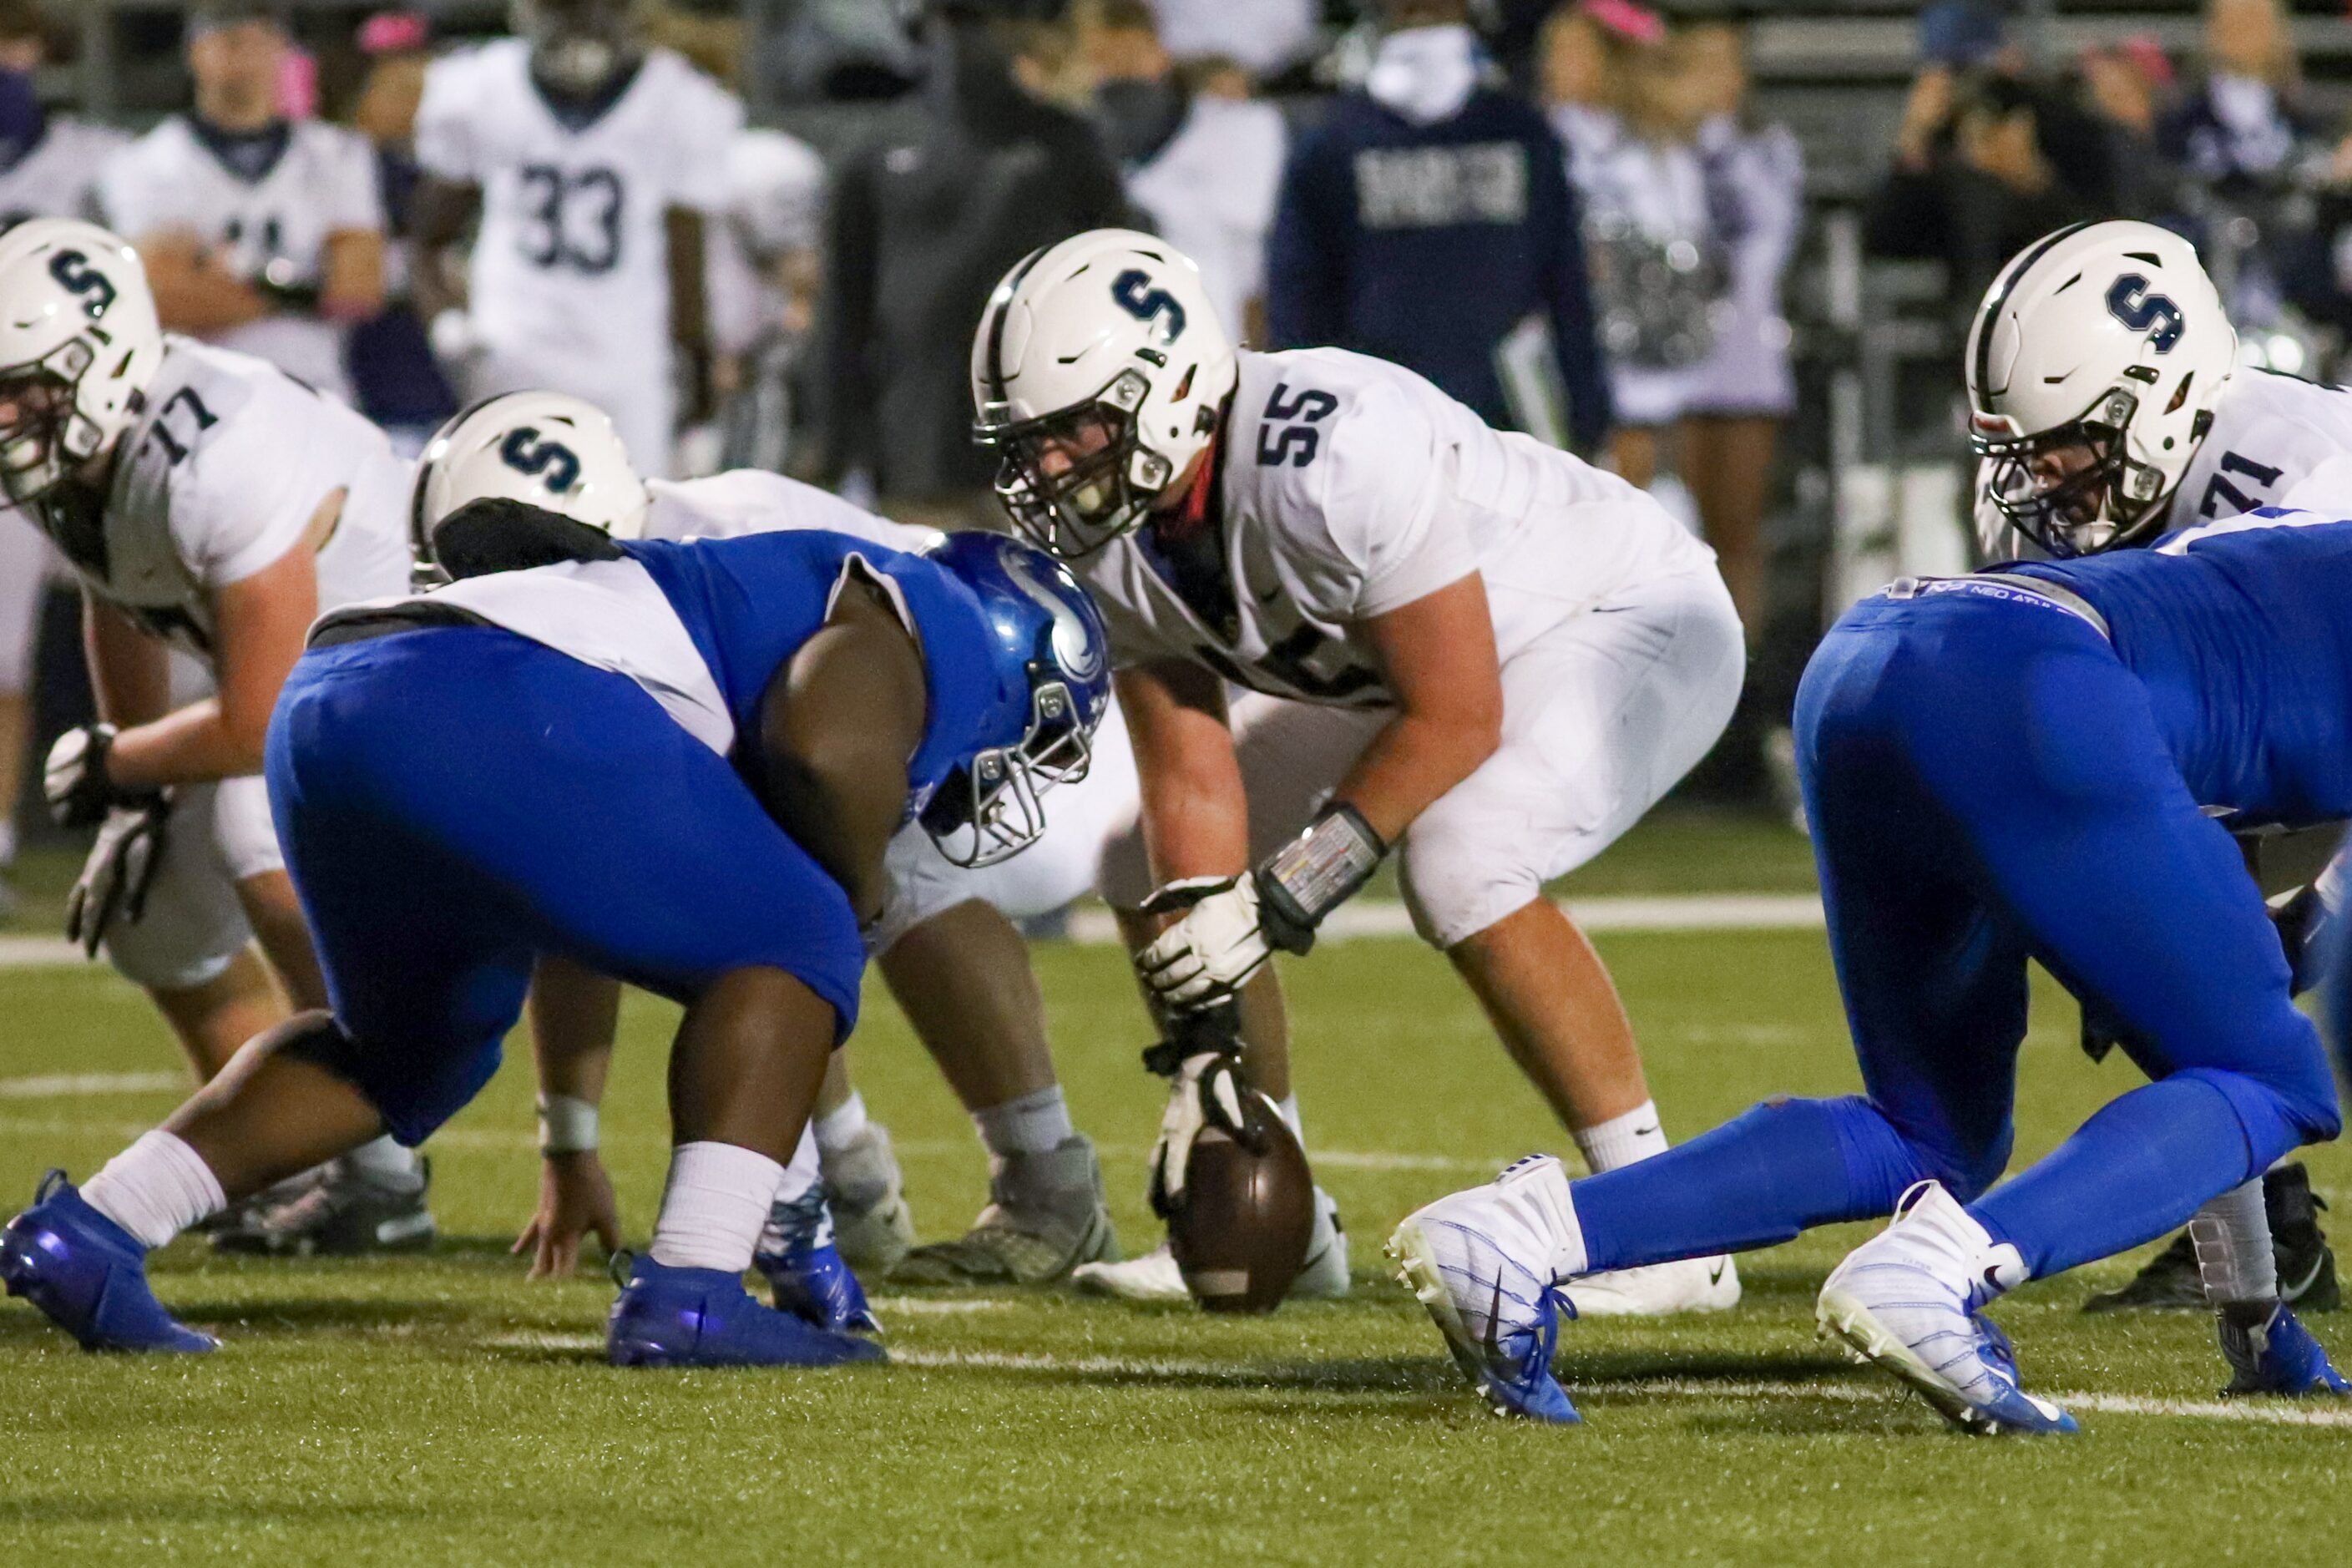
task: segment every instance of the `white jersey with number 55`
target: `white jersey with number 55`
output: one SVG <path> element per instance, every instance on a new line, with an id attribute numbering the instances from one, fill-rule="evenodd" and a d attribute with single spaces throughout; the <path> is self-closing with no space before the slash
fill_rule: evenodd
<path id="1" fill-rule="evenodd" d="M 484 205 L 470 263 L 469 311 L 487 348 L 505 359 L 539 366 L 574 364 L 601 376 L 667 377 L 669 361 L 669 289 L 665 214 L 673 207 L 717 211 L 729 198 L 729 150 L 743 119 L 739 100 L 672 52 L 654 48 L 593 114 L 567 115 L 549 101 L 530 78 L 527 43 L 505 38 L 436 60 L 428 69 L 416 125 L 416 154 L 426 174 L 480 188 Z"/>
<path id="2" fill-rule="evenodd" d="M 169 334 L 140 418 L 123 434 L 109 493 L 96 510 L 55 498 L 29 511 L 90 591 L 154 634 L 210 665 L 215 633 L 212 606 L 214 593 L 268 568 L 303 540 L 330 493 L 346 492 L 339 516 L 317 549 L 319 609 L 406 592 L 409 573 L 404 511 L 410 467 L 394 456 L 383 434 L 356 412 L 251 356 Z"/>
<path id="3" fill-rule="evenodd" d="M 1393 610 L 1477 572 L 1484 576 L 1501 658 L 1633 584 L 1706 563 L 1707 550 L 1634 486 L 1522 434 L 1496 431 L 1413 371 L 1337 348 L 1238 353 L 1238 379 L 1199 537 L 1189 546 L 1160 543 L 1183 532 L 1173 519 L 1120 539 L 1076 567 L 1104 609 L 1121 666 L 1174 658 L 1209 666 L 1232 681 L 1271 695 L 1341 707 L 1383 708 L 1391 701 L 1383 676 L 1351 626 Z"/>

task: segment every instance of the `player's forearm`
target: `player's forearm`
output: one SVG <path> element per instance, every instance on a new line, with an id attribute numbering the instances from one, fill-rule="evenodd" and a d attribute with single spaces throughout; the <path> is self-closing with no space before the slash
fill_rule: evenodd
<path id="1" fill-rule="evenodd" d="M 273 306 L 259 289 L 228 273 L 202 262 L 167 258 L 150 265 L 150 279 L 161 323 L 167 329 L 198 333 L 217 332 L 232 329 L 272 313 Z"/>
<path id="2" fill-rule="evenodd" d="M 119 790 L 138 791 L 255 774 L 262 771 L 266 717 L 260 724 L 232 722 L 216 698 L 207 698 L 119 733 L 106 760 L 108 778 Z"/>
<path id="3" fill-rule="evenodd" d="M 1499 724 L 1475 711 L 1465 715 L 1402 712 L 1375 736 L 1335 792 L 1334 799 L 1353 805 L 1385 843 L 1393 845 L 1423 812 L 1481 765 L 1499 745 Z"/>
<path id="4" fill-rule="evenodd" d="M 341 321 L 362 321 L 373 317 L 383 308 L 386 289 L 383 236 L 373 232 L 354 231 L 331 234 L 326 241 L 324 275 L 317 311 L 327 320 Z"/>
<path id="5" fill-rule="evenodd" d="M 529 1019 L 541 1097 L 564 1097 L 592 1107 L 601 1105 L 616 1032 L 620 983 L 557 955 L 541 956 L 535 970 L 529 1006 Z"/>

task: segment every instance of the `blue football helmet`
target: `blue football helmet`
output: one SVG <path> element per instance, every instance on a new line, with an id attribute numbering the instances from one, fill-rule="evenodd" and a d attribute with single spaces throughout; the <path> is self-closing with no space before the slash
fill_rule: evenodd
<path id="1" fill-rule="evenodd" d="M 925 829 L 950 862 L 969 868 L 996 864 L 1038 840 L 1045 827 L 1039 795 L 1049 786 L 1084 779 L 1090 762 L 1092 734 L 1109 708 L 1110 680 L 1108 632 L 1099 609 L 1066 567 L 1042 549 L 1012 537 L 980 531 L 950 533 L 920 552 L 955 575 L 978 596 L 988 622 L 1007 698 L 998 733 L 1019 731 L 1013 742 L 980 750 L 949 774 L 920 812 Z"/>

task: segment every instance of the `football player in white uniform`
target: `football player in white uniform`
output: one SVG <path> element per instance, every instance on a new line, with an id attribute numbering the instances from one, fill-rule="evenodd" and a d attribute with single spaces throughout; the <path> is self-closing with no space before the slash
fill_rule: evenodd
<path id="1" fill-rule="evenodd" d="M 1021 531 L 1070 562 L 1104 605 L 1142 785 L 1140 828 L 1113 845 L 1104 884 L 1162 1010 L 1192 1010 L 1239 994 L 1250 1079 L 1297 1118 L 1270 951 L 1307 952 L 1319 920 L 1364 884 L 1393 847 L 1416 930 L 1446 953 L 1596 1170 L 1631 1163 L 1666 1147 L 1629 1025 L 1601 961 L 1541 886 L 1588 860 L 1633 824 L 1713 743 L 1734 709 L 1744 669 L 1742 629 L 1708 551 L 1633 487 L 1522 435 L 1498 433 L 1408 370 L 1345 351 L 1235 352 L 1188 260 L 1152 237 L 1110 229 L 1080 236 L 1026 258 L 999 285 L 978 328 L 971 362 L 980 437 L 1003 453 L 998 492 Z M 1727 1259 L 1714 1258 L 1578 1287 L 1580 1310 L 1653 1312 L 1733 1304 L 1738 1282 Z M 1178 1072 L 1156 1164 L 1181 1159 L 1209 1052 Z M 1166 1252 L 1091 1276 L 1120 1295 L 1181 1293 Z M 1335 1241 L 1328 1200 L 1318 1199 L 1316 1249 Z M 1160 1191 L 1178 1191 L 1178 1169 L 1155 1172 Z M 1228 707 L 1228 683 L 1258 694 Z"/>
<path id="2" fill-rule="evenodd" d="M 2341 512 L 2352 492 L 2352 392 L 2236 367 L 2237 339 L 2219 294 L 2187 240 L 2145 222 L 2109 221 L 2062 228 L 2019 253 L 1998 276 L 1976 316 L 1966 349 L 1973 447 L 1979 457 L 1979 542 L 1994 561 L 2041 553 L 2062 558 L 2150 544 L 2166 534 L 2272 506 Z M 2294 1162 L 2215 1200 L 2127 1286 L 2086 1302 L 2090 1310 L 2213 1305 L 2228 1322 L 2230 1303 L 2253 1292 L 2236 1310 L 2259 1320 L 2276 1298 L 2325 1310 L 2339 1290 L 2303 1165 Z M 2290 906 L 2290 928 L 2329 912 L 2341 897 L 2342 871 L 2332 867 Z M 2085 1017 L 2085 1047 L 2101 1056 L 2117 1037 L 2101 1020 Z"/>
<path id="3" fill-rule="evenodd" d="M 667 475 L 677 425 L 704 417 L 709 395 L 709 342 L 705 279 L 704 219 L 730 200 L 730 148 L 743 119 L 739 101 L 670 50 L 644 47 L 635 0 L 516 0 L 516 37 L 436 60 L 428 72 L 416 125 L 416 156 L 425 175 L 415 208 L 418 305 L 468 399 L 537 386 L 580 395 L 610 413 L 643 472 Z M 455 247 L 478 214 L 479 222 L 462 279 Z"/>
<path id="4" fill-rule="evenodd" d="M 131 140 L 127 134 L 70 115 L 48 113 L 39 102 L 33 73 L 46 62 L 45 18 L 30 5 L 0 9 L 0 231 L 35 216 L 96 216 L 96 180 L 105 161 Z M 27 698 L 41 606 L 50 574 L 51 554 L 37 531 L 16 517 L 0 518 L 0 802 L 17 800 L 29 726 Z M 0 810 L 0 916 L 14 903 L 5 878 L 16 853 L 14 822 Z"/>
<path id="5" fill-rule="evenodd" d="M 288 41 L 272 10 L 254 0 L 223 0 L 191 13 L 187 58 L 195 89 L 194 113 L 168 117 L 109 165 L 100 190 L 106 222 L 142 252 L 163 325 L 263 359 L 319 391 L 349 400 L 343 350 L 347 323 L 375 314 L 384 300 L 384 227 L 374 155 L 365 138 L 339 125 L 284 118 L 278 99 Z"/>
<path id="6" fill-rule="evenodd" d="M 1040 842 L 1012 859 L 975 868 L 954 864 L 918 826 L 903 830 L 890 846 L 890 900 L 866 940 L 894 994 L 972 1117 L 992 1160 L 991 1201 L 964 1238 L 906 1252 L 911 1235 L 887 1133 L 866 1120 L 838 1054 L 810 1131 L 790 1169 L 760 1261 L 772 1277 L 793 1277 L 824 1234 L 824 1195 L 816 1186 L 820 1165 L 841 1226 L 840 1250 L 854 1262 L 887 1268 L 898 1283 L 1040 1283 L 1063 1279 L 1076 1266 L 1118 1257 L 1094 1145 L 1075 1130 L 1055 1075 L 1040 993 L 1013 920 L 1057 910 L 1092 887 L 1104 840 L 1133 816 L 1137 784 L 1123 732 L 1101 731 L 1086 778 L 1057 786 L 1050 826 Z M 435 532 L 455 512 L 487 497 L 520 500 L 628 539 L 725 538 L 781 530 L 829 529 L 902 551 L 920 550 L 938 535 L 877 517 L 821 489 L 768 472 L 742 470 L 681 483 L 639 480 L 610 419 L 581 400 L 554 393 L 517 393 L 491 399 L 457 416 L 428 444 L 418 470 L 413 515 L 420 560 L 435 561 Z M 611 1042 L 618 985 L 568 964 L 541 966 L 530 1014 L 544 1095 L 593 1106 L 602 1087 L 602 1057 Z M 543 1272 L 567 1272 L 583 1231 L 609 1220 L 609 1193 L 551 1155 L 540 1213 L 528 1236 Z M 562 1107 L 549 1126 L 582 1113 Z"/>
<path id="7" fill-rule="evenodd" d="M 0 488 L 39 525 L 82 583 L 92 683 L 101 721 L 68 732 L 49 752 L 44 791 L 60 825 L 100 831 L 68 905 L 69 933 L 147 990 L 207 1081 L 251 1036 L 299 1006 L 325 1006 L 324 989 L 273 828 L 260 770 L 265 732 L 280 687 L 320 609 L 405 589 L 405 468 L 362 417 L 255 358 L 162 331 L 137 254 L 119 237 L 80 220 L 37 218 L 0 237 Z M 223 1245 L 255 1249 L 354 1250 L 431 1242 L 422 1172 L 406 1150 L 370 1145 L 281 1206 L 305 1205 L 265 1232 L 221 1231 Z M 173 651 L 203 673 L 197 690 L 174 692 Z M 278 1213 L 273 1203 L 247 1211 L 256 1224 Z"/>

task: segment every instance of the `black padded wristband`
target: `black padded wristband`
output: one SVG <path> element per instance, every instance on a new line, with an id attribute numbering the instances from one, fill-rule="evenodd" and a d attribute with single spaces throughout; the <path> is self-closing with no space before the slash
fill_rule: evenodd
<path id="1" fill-rule="evenodd" d="M 1253 873 L 1260 900 L 1260 930 L 1269 945 L 1297 955 L 1310 952 L 1320 920 L 1359 890 L 1372 876 L 1389 848 L 1359 811 L 1346 803 L 1334 803 L 1300 836 L 1274 853 Z"/>

